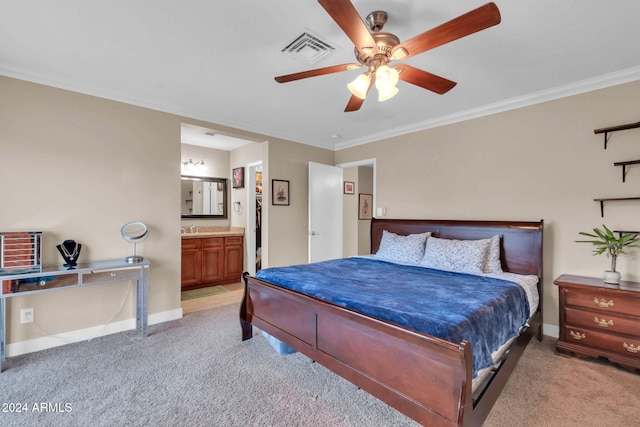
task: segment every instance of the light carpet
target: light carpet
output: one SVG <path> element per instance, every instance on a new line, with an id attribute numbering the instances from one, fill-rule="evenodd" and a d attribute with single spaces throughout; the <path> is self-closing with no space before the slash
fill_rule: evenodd
<path id="1" fill-rule="evenodd" d="M 9 426 L 372 426 L 415 426 L 413 421 L 300 354 L 279 356 L 256 329 L 253 339 L 242 343 L 238 315 L 238 303 L 191 314 L 182 319 L 149 327 L 149 335 L 142 341 L 131 331 L 7 359 L 0 381 L 0 404 L 13 404 L 13 412 L 0 411 L 0 425 Z M 542 342 L 532 341 L 485 424 L 490 427 L 515 426 L 613 426 L 632 425 L 640 420 L 639 376 L 607 364 L 557 356 L 552 351 L 553 340 L 549 339 Z M 16 413 L 18 406 L 27 409 Z"/>

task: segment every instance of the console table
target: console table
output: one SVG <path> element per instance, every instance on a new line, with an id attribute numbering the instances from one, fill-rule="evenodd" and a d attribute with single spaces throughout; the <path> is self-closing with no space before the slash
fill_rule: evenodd
<path id="1" fill-rule="evenodd" d="M 2 362 L 6 360 L 6 299 L 17 296 L 97 285 L 129 281 L 136 281 L 136 327 L 140 338 L 145 338 L 148 314 L 148 289 L 150 262 L 146 260 L 136 263 L 127 263 L 124 259 L 86 263 L 80 263 L 71 269 L 63 265 L 45 266 L 35 272 L 31 271 L 22 273 L 17 272 L 0 274 L 0 281 L 2 285 L 0 289 L 0 373 L 2 369 Z"/>

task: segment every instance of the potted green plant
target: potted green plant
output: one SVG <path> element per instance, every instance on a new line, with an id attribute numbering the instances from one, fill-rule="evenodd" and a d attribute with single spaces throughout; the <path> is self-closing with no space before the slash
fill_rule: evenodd
<path id="1" fill-rule="evenodd" d="M 638 234 L 628 233 L 619 233 L 619 238 L 608 228 L 603 224 L 604 231 L 597 228 L 593 228 L 593 233 L 579 232 L 579 234 L 590 238 L 593 240 L 578 240 L 575 242 L 590 243 L 596 247 L 593 250 L 594 255 L 600 255 L 604 253 L 611 258 L 611 269 L 604 272 L 604 283 L 618 284 L 620 280 L 620 273 L 616 271 L 616 264 L 618 255 L 625 254 L 624 248 L 631 247 L 640 247 L 637 242 L 639 238 Z"/>

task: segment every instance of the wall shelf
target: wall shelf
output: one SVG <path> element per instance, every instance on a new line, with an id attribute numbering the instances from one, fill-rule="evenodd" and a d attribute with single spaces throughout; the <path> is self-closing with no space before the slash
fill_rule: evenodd
<path id="1" fill-rule="evenodd" d="M 625 197 L 621 198 L 594 198 L 593 200 L 598 202 L 600 203 L 601 213 L 601 217 L 604 217 L 604 202 L 611 201 L 623 201 L 636 200 L 640 200 L 640 197 Z"/>
<path id="2" fill-rule="evenodd" d="M 614 166 L 622 166 L 622 182 L 624 183 L 626 180 L 627 166 L 636 164 L 640 164 L 640 160 L 633 160 L 631 161 L 616 162 L 615 161 Z"/>
<path id="3" fill-rule="evenodd" d="M 617 230 L 613 230 L 614 232 L 619 234 L 620 236 L 628 234 L 640 234 L 640 231 L 633 231 Z"/>
<path id="4" fill-rule="evenodd" d="M 604 133 L 604 148 L 606 151 L 608 141 L 611 133 L 618 131 L 632 129 L 636 128 L 640 128 L 640 122 L 636 122 L 638 123 L 634 123 L 616 126 L 604 128 L 596 129 L 594 131 L 595 134 L 599 134 Z"/>

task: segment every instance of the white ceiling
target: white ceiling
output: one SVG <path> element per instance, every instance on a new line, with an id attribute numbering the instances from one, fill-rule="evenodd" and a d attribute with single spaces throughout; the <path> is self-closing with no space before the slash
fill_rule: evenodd
<path id="1" fill-rule="evenodd" d="M 222 150 L 230 151 L 253 142 L 245 139 L 237 138 L 217 133 L 215 130 L 198 126 L 183 123 L 181 127 L 181 142 L 184 144 L 194 145 Z"/>
<path id="2" fill-rule="evenodd" d="M 355 61 L 351 42 L 316 0 L 238 1 L 182 0 L 118 0 L 98 2 L 82 0 L 0 0 L 0 74 L 138 105 L 315 146 L 337 149 L 620 83 L 639 79 L 640 0 L 496 0 L 503 19 L 499 25 L 410 58 L 406 62 L 459 83 L 446 95 L 438 95 L 404 82 L 398 83 L 399 95 L 381 104 L 372 93 L 358 112 L 343 112 L 350 95 L 346 85 L 362 71 L 349 71 L 282 84 L 275 83 L 274 76 Z M 352 0 L 361 17 L 377 9 L 388 11 L 389 18 L 384 30 L 395 34 L 403 41 L 486 3 L 482 0 Z M 311 67 L 279 51 L 302 31 L 311 31 L 336 47 L 336 51 Z"/>

